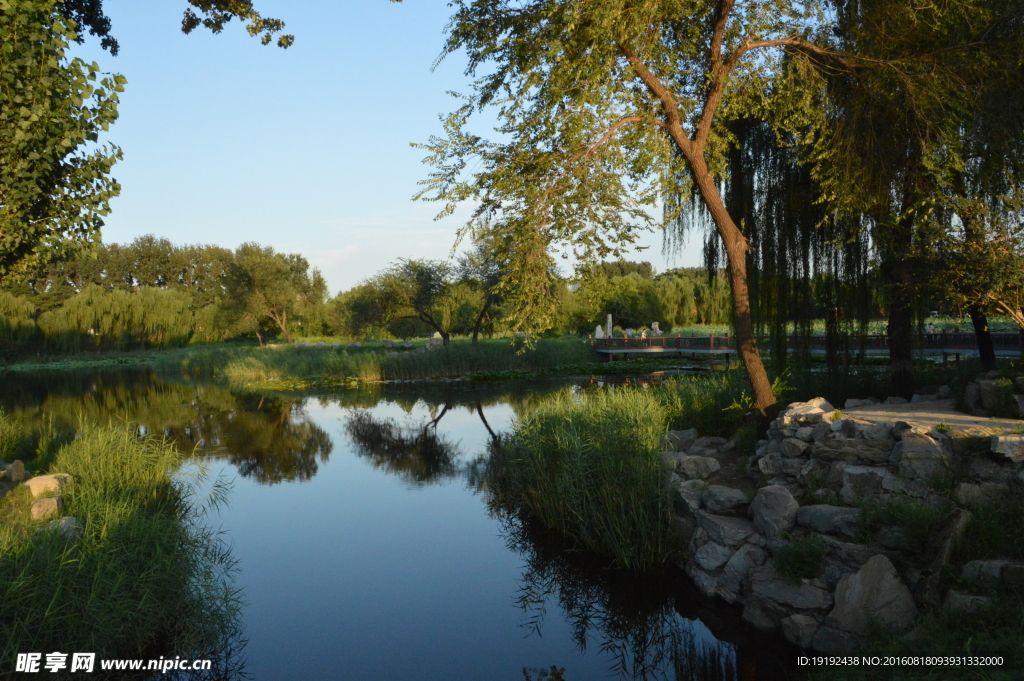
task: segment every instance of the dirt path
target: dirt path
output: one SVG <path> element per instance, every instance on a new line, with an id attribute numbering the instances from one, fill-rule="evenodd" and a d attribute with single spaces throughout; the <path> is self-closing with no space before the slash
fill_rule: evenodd
<path id="1" fill-rule="evenodd" d="M 892 405 L 879 404 L 842 410 L 844 414 L 873 421 L 904 421 L 912 425 L 925 427 L 929 429 L 943 422 L 954 431 L 980 428 L 985 428 L 1005 430 L 1012 430 L 1024 428 L 1024 421 L 1014 419 L 978 417 L 965 414 L 956 410 L 953 405 L 953 398 L 912 404 Z"/>

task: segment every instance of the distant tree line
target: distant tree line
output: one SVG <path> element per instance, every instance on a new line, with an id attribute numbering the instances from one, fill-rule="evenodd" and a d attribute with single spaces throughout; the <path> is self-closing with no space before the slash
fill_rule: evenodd
<path id="1" fill-rule="evenodd" d="M 264 343 L 268 338 L 319 335 L 324 333 L 325 300 L 328 292 L 323 276 L 300 255 L 274 252 L 273 248 L 247 242 L 233 251 L 215 246 L 175 246 L 166 239 L 144 236 L 127 245 L 101 244 L 73 259 L 43 265 L 21 277 L 7 277 L 0 289 L 0 345 L 6 354 L 34 351 L 60 352 L 178 346 L 249 337 Z"/>

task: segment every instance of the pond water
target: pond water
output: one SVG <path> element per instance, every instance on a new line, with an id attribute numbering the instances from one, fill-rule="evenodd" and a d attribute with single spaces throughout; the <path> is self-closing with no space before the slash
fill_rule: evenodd
<path id="1" fill-rule="evenodd" d="M 256 395 L 233 391 L 224 384 L 164 379 L 148 372 L 54 374 L 6 375 L 0 382 L 0 408 L 19 417 L 107 423 L 116 418 L 136 424 L 141 432 L 165 434 L 233 484 L 227 504 L 218 517 L 239 566 L 236 579 L 244 594 L 245 674 L 257 681 L 330 678 L 368 680 L 523 680 L 525 669 L 565 668 L 564 679 L 773 679 L 791 675 L 796 652 L 776 638 L 761 636 L 740 624 L 739 610 L 700 598 L 676 567 L 641 575 L 609 570 L 602 562 L 567 551 L 555 537 L 492 513 L 481 473 L 493 435 L 508 428 L 516 414 L 544 395 L 580 381 L 492 384 L 452 383 L 375 386 L 315 396 Z"/>

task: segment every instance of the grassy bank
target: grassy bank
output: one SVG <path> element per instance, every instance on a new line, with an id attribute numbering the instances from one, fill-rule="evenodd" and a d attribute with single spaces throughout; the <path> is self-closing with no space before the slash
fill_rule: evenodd
<path id="1" fill-rule="evenodd" d="M 95 652 L 98 658 L 217 657 L 222 663 L 238 629 L 239 600 L 229 578 L 232 559 L 218 537 L 201 524 L 202 513 L 193 484 L 173 474 L 182 460 L 171 444 L 154 437 L 140 439 L 126 426 L 82 429 L 70 442 L 59 433 L 35 433 L 15 428 L 0 417 L 0 459 L 30 453 L 36 456 L 25 463 L 30 470 L 69 473 L 75 482 L 62 491 L 65 501 L 62 515 L 78 518 L 82 536 L 71 540 L 28 517 L 29 490 L 19 486 L 0 499 L 0 660 L 12 666 L 17 653 L 29 651 Z"/>

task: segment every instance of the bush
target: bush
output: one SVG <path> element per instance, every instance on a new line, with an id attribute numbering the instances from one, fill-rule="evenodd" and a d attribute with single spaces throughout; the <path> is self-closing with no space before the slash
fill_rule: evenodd
<path id="1" fill-rule="evenodd" d="M 774 567 L 780 574 L 792 581 L 797 582 L 803 578 L 811 579 L 817 577 L 821 571 L 823 561 L 827 551 L 825 545 L 817 534 L 812 533 L 805 536 L 790 538 L 790 543 L 775 552 L 773 558 Z"/>
<path id="2" fill-rule="evenodd" d="M 506 512 L 524 512 L 571 540 L 579 548 L 610 557 L 622 568 L 637 568 L 664 562 L 678 546 L 670 527 L 671 497 L 666 485 L 667 472 L 660 454 L 659 438 L 665 431 L 664 410 L 655 398 L 645 391 L 623 389 L 579 394 L 564 391 L 516 422 L 512 435 L 492 453 L 488 475 L 498 506 Z"/>

